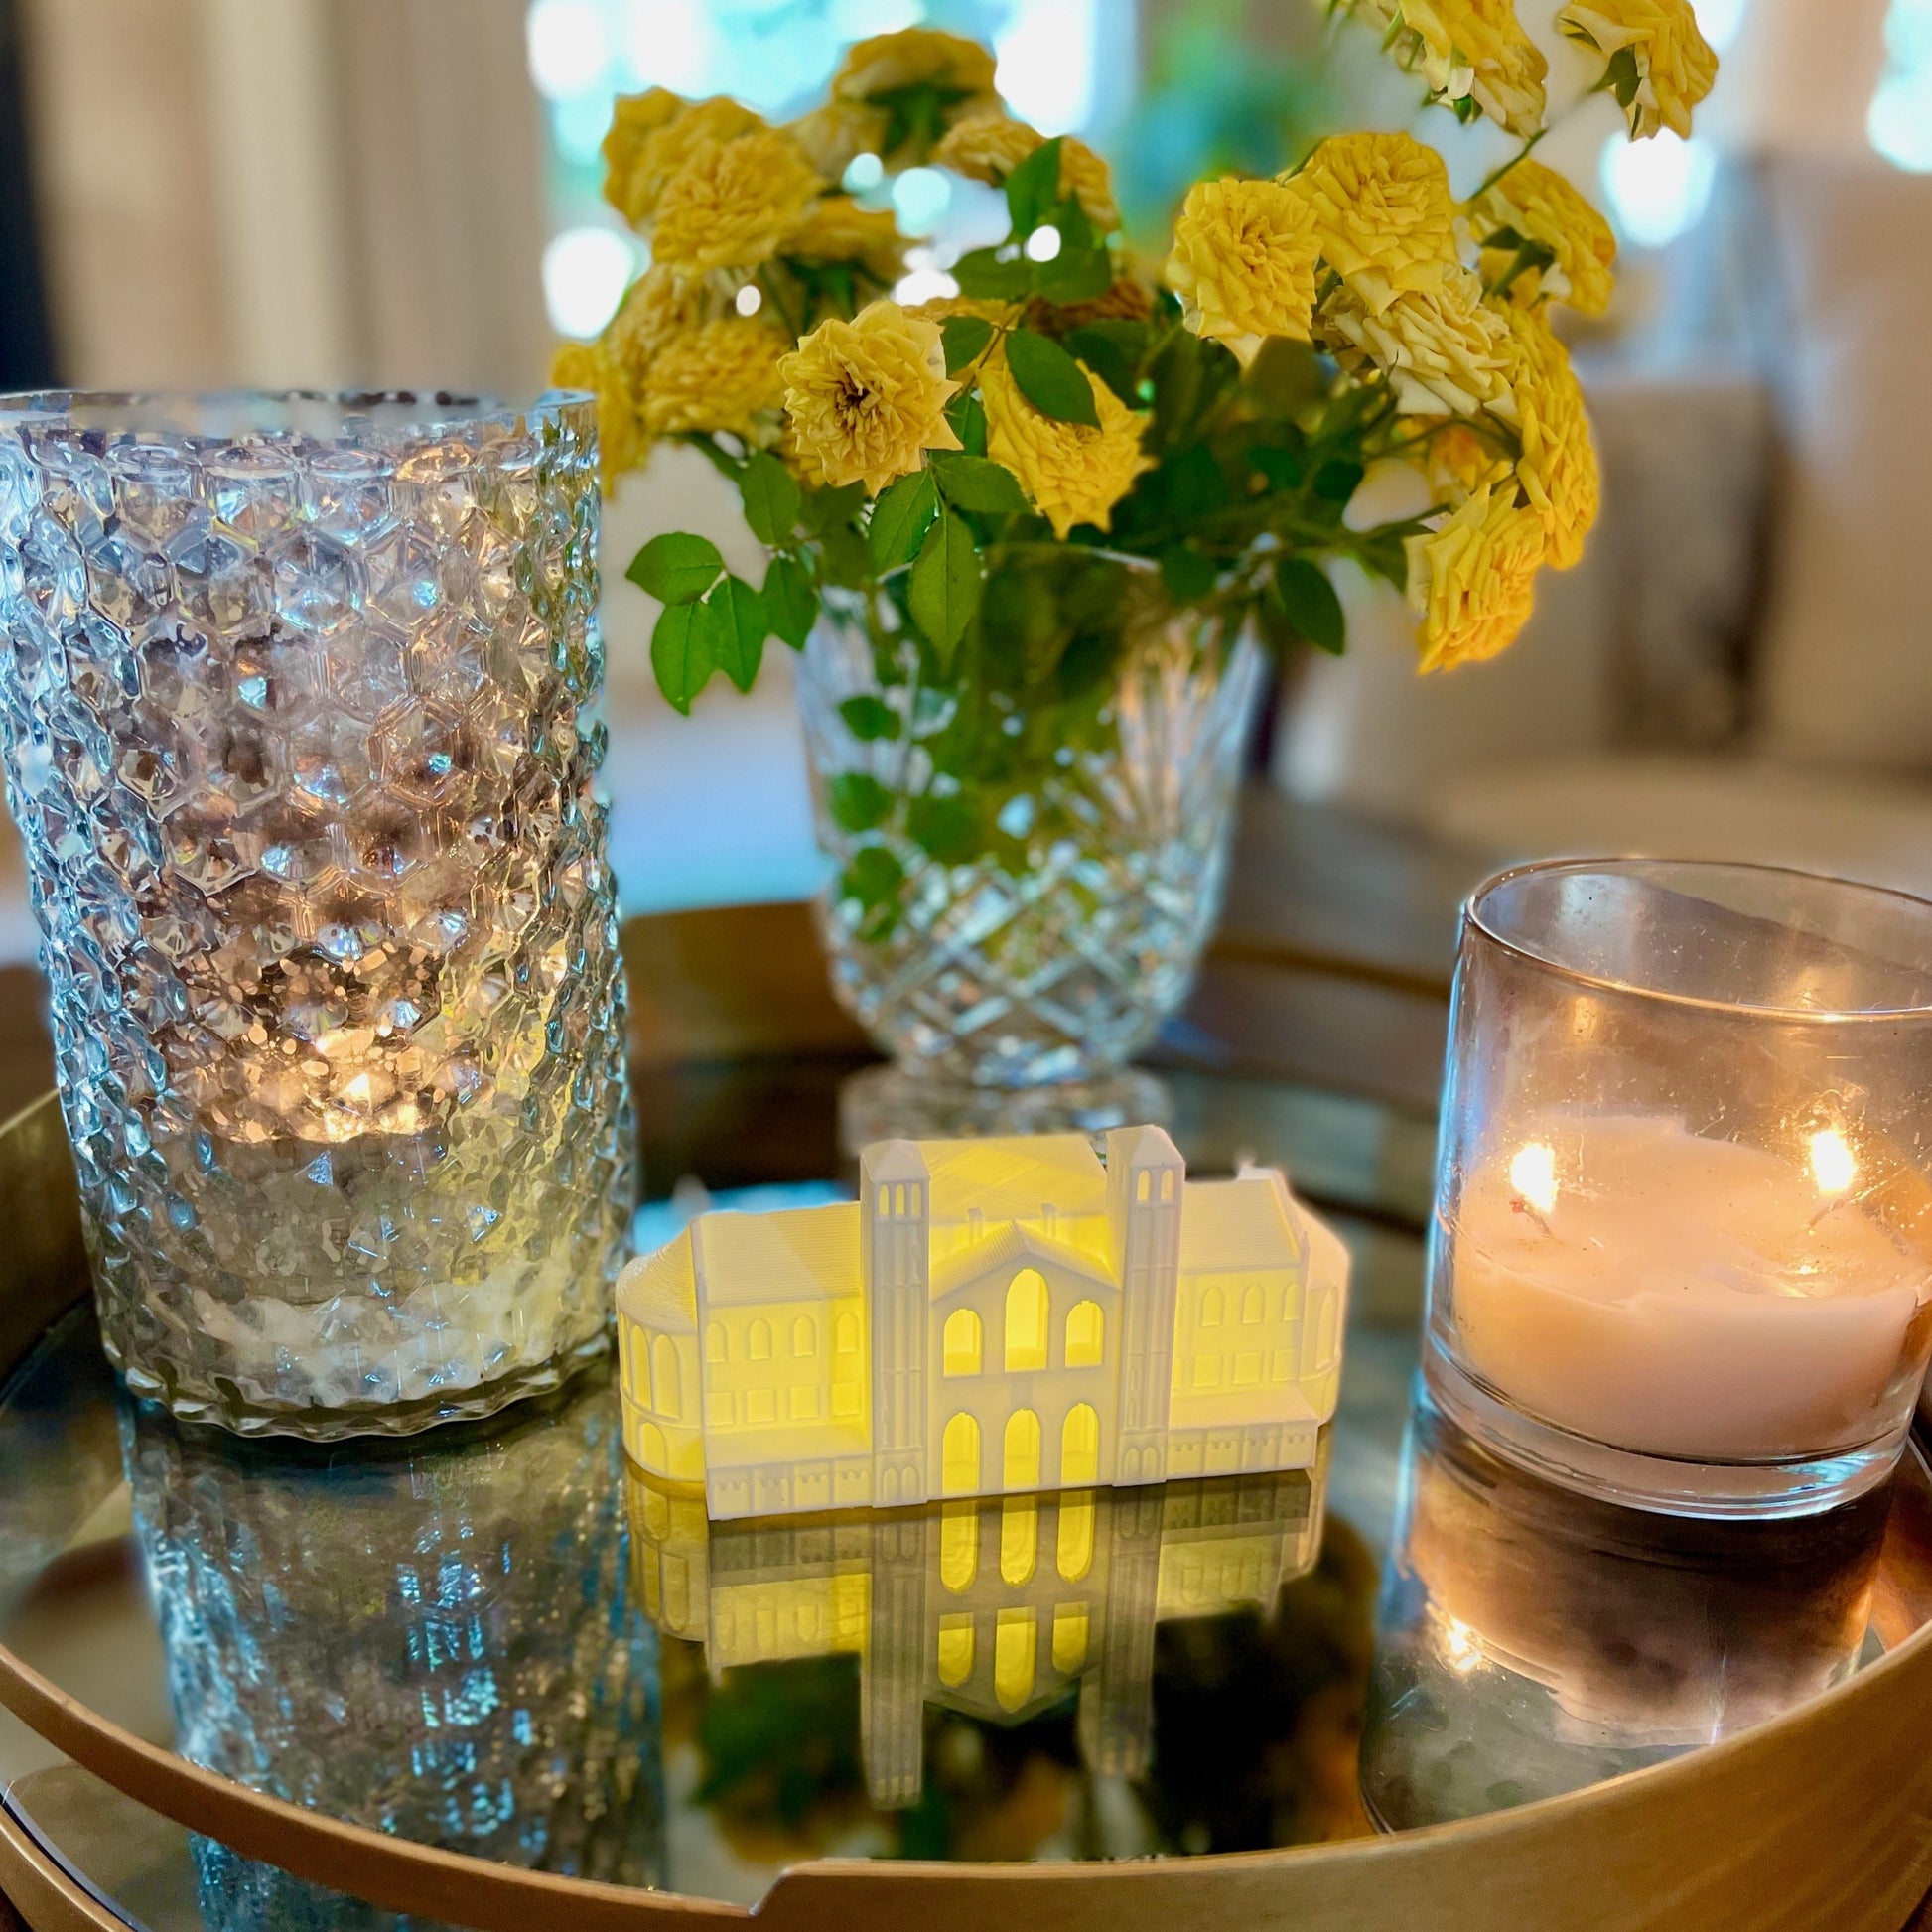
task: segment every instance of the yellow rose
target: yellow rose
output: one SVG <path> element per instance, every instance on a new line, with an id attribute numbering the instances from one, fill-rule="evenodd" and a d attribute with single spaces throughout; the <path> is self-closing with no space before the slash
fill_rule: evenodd
<path id="1" fill-rule="evenodd" d="M 712 141 L 728 141 L 763 126 L 759 116 L 724 95 L 689 104 L 658 87 L 643 95 L 619 98 L 603 150 L 607 163 L 605 198 L 639 228 L 652 218 L 665 186 L 699 147 Z"/>
<path id="2" fill-rule="evenodd" d="M 1506 313 L 1514 350 L 1511 384 L 1521 451 L 1515 475 L 1530 507 L 1542 519 L 1549 561 L 1558 569 L 1570 568 L 1582 557 L 1585 539 L 1597 514 L 1600 492 L 1599 470 L 1586 407 L 1566 349 L 1538 314 L 1512 309 Z"/>
<path id="3" fill-rule="evenodd" d="M 1423 471 L 1436 502 L 1456 505 L 1481 486 L 1501 484 L 1513 474 L 1511 460 L 1487 442 L 1467 422 L 1449 419 L 1414 427 L 1413 441 L 1405 448 L 1405 455 Z"/>
<path id="4" fill-rule="evenodd" d="M 1013 472 L 1037 511 L 1047 517 L 1060 540 L 1077 524 L 1092 524 L 1104 531 L 1110 528 L 1112 510 L 1154 461 L 1141 447 L 1145 419 L 1126 406 L 1105 384 L 1086 371 L 1099 421 L 1098 428 L 1058 421 L 1039 412 L 1022 394 L 1002 356 L 994 356 L 981 369 L 980 392 L 988 420 L 987 454 Z"/>
<path id="5" fill-rule="evenodd" d="M 1471 224 L 1478 243 L 1483 244 L 1482 270 L 1491 285 L 1510 272 L 1518 249 L 1511 243 L 1490 247 L 1487 239 L 1501 230 L 1513 230 L 1522 240 L 1548 250 L 1555 259 L 1544 269 L 1529 268 L 1510 283 L 1511 300 L 1532 302 L 1546 295 L 1590 316 L 1603 314 L 1612 292 L 1615 240 L 1604 218 L 1562 175 L 1531 158 L 1514 163 L 1471 206 Z"/>
<path id="6" fill-rule="evenodd" d="M 1626 49 L 1634 61 L 1635 88 L 1624 107 L 1631 139 L 1653 136 L 1662 126 L 1688 139 L 1692 130 L 1692 109 L 1710 93 L 1718 72 L 1718 57 L 1699 30 L 1690 0 L 1574 0 L 1557 14 L 1556 25 L 1565 35 L 1604 55 L 1608 66 Z"/>
<path id="7" fill-rule="evenodd" d="M 1223 343 L 1246 364 L 1270 336 L 1309 339 L 1320 238 L 1313 207 L 1299 182 L 1227 179 L 1197 184 L 1190 190 L 1174 229 L 1173 248 L 1165 268 L 1166 283 L 1180 298 L 1185 326 L 1201 337 Z"/>
<path id="8" fill-rule="evenodd" d="M 1483 406 L 1508 419 L 1514 412 L 1506 374 L 1510 359 L 1508 328 L 1500 311 L 1483 302 L 1480 284 L 1470 272 L 1453 263 L 1435 289 L 1399 293 L 1379 313 L 1362 300 L 1351 283 L 1336 290 L 1323 304 L 1319 318 L 1322 338 L 1346 368 L 1358 368 L 1364 359 L 1387 374 L 1404 413 L 1472 415 Z"/>
<path id="9" fill-rule="evenodd" d="M 727 141 L 702 143 L 665 185 L 657 205 L 651 242 L 654 262 L 699 275 L 717 268 L 750 268 L 770 257 L 784 235 L 794 228 L 822 185 L 795 139 L 779 130 L 760 129 Z"/>
<path id="10" fill-rule="evenodd" d="M 796 447 L 827 481 L 838 486 L 861 480 L 874 494 L 921 465 L 925 449 L 959 449 L 959 440 L 944 416 L 944 406 L 958 385 L 946 376 L 939 327 L 884 299 L 869 306 L 851 323 L 835 318 L 822 323 L 777 364 Z"/>
<path id="11" fill-rule="evenodd" d="M 933 151 L 931 162 L 972 179 L 998 186 L 1042 144 L 1044 137 L 1028 124 L 997 113 L 964 118 L 951 128 Z M 1120 217 L 1107 163 L 1087 145 L 1069 136 L 1062 138 L 1057 184 L 1060 195 L 1073 197 L 1098 231 L 1108 233 L 1119 225 Z"/>
<path id="12" fill-rule="evenodd" d="M 890 287 L 903 272 L 902 245 L 891 209 L 863 209 L 850 196 L 834 195 L 817 201 L 777 247 L 780 254 L 816 263 L 854 263 L 875 281 Z"/>
<path id="13" fill-rule="evenodd" d="M 917 85 L 928 85 L 963 99 L 994 94 L 995 61 L 990 51 L 971 40 L 936 30 L 913 27 L 860 41 L 848 51 L 831 82 L 832 98 L 865 102 Z"/>
<path id="14" fill-rule="evenodd" d="M 617 476 L 639 465 L 648 453 L 649 439 L 640 420 L 633 395 L 621 374 L 600 344 L 570 343 L 560 345 L 553 358 L 550 381 L 558 388 L 590 390 L 598 399 L 599 474 L 607 490 Z"/>
<path id="15" fill-rule="evenodd" d="M 664 264 L 655 264 L 629 288 L 616 316 L 607 327 L 603 339 L 604 348 L 634 394 L 648 383 L 651 365 L 666 343 L 703 320 L 700 297 L 679 274 Z"/>
<path id="16" fill-rule="evenodd" d="M 1535 577 L 1544 553 L 1543 525 L 1535 511 L 1516 505 L 1513 488 L 1493 489 L 1484 484 L 1435 531 L 1408 540 L 1410 603 L 1422 621 L 1418 638 L 1423 672 L 1494 657 L 1515 639 L 1532 611 Z"/>
<path id="17" fill-rule="evenodd" d="M 799 143 L 816 171 L 827 181 L 840 182 L 853 161 L 862 153 L 880 154 L 884 146 L 888 118 L 885 111 L 864 103 L 833 98 L 788 125 L 788 130 Z"/>
<path id="18" fill-rule="evenodd" d="M 1380 312 L 1401 293 L 1431 291 L 1440 286 L 1446 270 L 1457 267 L 1453 210 L 1445 164 L 1437 153 L 1406 134 L 1363 133 L 1332 137 L 1320 143 L 1291 184 L 1312 207 L 1321 255 L 1370 310 Z"/>
<path id="19" fill-rule="evenodd" d="M 1547 61 L 1520 26 L 1512 0 L 1400 0 L 1400 25 L 1390 46 L 1404 69 L 1421 73 L 1435 98 L 1453 104 L 1470 100 L 1492 120 L 1522 139 L 1536 133 L 1544 121 Z M 1398 13 L 1393 6 L 1376 12 Z"/>
<path id="20" fill-rule="evenodd" d="M 775 434 L 782 390 L 777 368 L 787 345 L 783 336 L 757 320 L 730 316 L 681 332 L 663 344 L 651 362 L 640 395 L 640 412 L 645 428 L 655 436 L 723 430 L 761 444 Z"/>

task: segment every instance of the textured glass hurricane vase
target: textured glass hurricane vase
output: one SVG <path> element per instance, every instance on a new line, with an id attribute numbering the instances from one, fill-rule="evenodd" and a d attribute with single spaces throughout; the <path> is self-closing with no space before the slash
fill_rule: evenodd
<path id="1" fill-rule="evenodd" d="M 1253 643 L 1163 606 L 1143 575 L 1075 551 L 1042 593 L 1009 567 L 1024 591 L 1005 595 L 997 564 L 984 613 L 949 677 L 936 678 L 891 611 L 848 605 L 824 619 L 807 645 L 800 684 L 820 842 L 837 868 L 816 908 L 837 995 L 897 1064 L 846 1109 L 848 1141 L 879 1132 L 1087 1126 L 1155 1116 L 1164 1104 L 1157 1083 L 1122 1069 L 1187 994 L 1223 896 L 1233 801 L 1262 663 Z"/>
<path id="2" fill-rule="evenodd" d="M 632 1188 L 614 897 L 592 778 L 599 760 L 595 436 L 588 402 L 553 398 L 524 415 L 443 397 L 151 399 L 53 395 L 0 404 L 0 677 L 9 796 L 26 845 L 52 1002 L 63 1106 L 76 1161 L 105 1347 L 133 1391 L 245 1433 L 400 1433 L 552 1385 L 600 1350 Z"/>

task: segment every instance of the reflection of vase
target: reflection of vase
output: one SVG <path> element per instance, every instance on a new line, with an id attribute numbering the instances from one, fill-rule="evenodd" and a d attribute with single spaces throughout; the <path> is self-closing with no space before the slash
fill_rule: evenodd
<path id="1" fill-rule="evenodd" d="M 1593 1782 L 1722 1738 L 1823 1692 L 1856 1668 L 1865 1633 L 1890 1495 L 1884 1489 L 1795 1522 L 1682 1518 L 1616 1507 L 1547 1483 L 1494 1457 L 1438 1411 L 1426 1407 L 1415 1416 L 1405 1448 L 1398 1543 L 1382 1595 L 1362 1760 L 1363 1793 L 1384 1826 L 1398 1829 L 1473 1815 Z"/>
<path id="2" fill-rule="evenodd" d="M 527 1867 L 643 1886 L 661 1879 L 662 1813 L 657 1740 L 656 1635 L 628 1593 L 617 1403 L 602 1386 L 508 1425 L 364 1458 L 261 1450 L 184 1432 L 146 1408 L 123 1425 L 137 1523 L 166 1651 L 181 1753 L 252 1788 L 390 1834 Z M 296 1923 L 393 1925 L 395 1916 L 368 1908 L 354 1918 L 302 1882 L 203 1841 L 198 1847 L 206 1916 L 224 1932 Z"/>
<path id="3" fill-rule="evenodd" d="M 1104 1087 L 1186 996 L 1222 898 L 1235 786 L 1262 666 L 1257 648 L 1188 614 L 1171 614 L 1145 575 L 1089 551 L 1060 552 L 996 567 L 981 618 L 941 675 L 889 605 L 830 612 L 807 646 L 800 684 L 820 841 L 839 870 L 817 907 L 836 992 L 880 1045 L 930 1090 Z M 1005 1119 L 1030 1118 L 1023 1094 Z"/>
<path id="4" fill-rule="evenodd" d="M 0 729 L 43 936 L 65 1117 L 76 1161 L 106 1349 L 135 1392 L 247 1433 L 402 1432 L 551 1386 L 603 1348 L 609 1285 L 621 1261 L 631 1173 L 614 894 L 594 776 L 600 759 L 594 410 L 555 398 L 522 414 L 453 397 L 18 398 L 0 414 Z"/>
<path id="5" fill-rule="evenodd" d="M 1139 1776 L 1149 1765 L 1156 1623 L 1272 1604 L 1283 1586 L 1311 1569 L 1320 1545 L 1327 1438 L 1313 1470 L 1173 1482 L 1162 1486 L 970 1499 L 905 1511 L 712 1524 L 701 1498 L 669 1490 L 631 1467 L 630 1509 L 641 1601 L 664 1634 L 701 1644 L 711 1670 L 845 1652 L 860 1658 L 862 1744 L 870 1799 L 883 1808 L 916 1804 L 925 1778 L 923 1710 L 928 1702 L 999 1725 L 1021 1724 L 1077 1691 L 1079 1752 L 1096 1776 Z"/>

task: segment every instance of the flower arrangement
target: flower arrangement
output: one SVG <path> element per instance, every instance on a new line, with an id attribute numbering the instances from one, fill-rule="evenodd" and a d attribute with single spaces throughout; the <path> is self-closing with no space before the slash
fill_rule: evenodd
<path id="1" fill-rule="evenodd" d="M 659 686 L 682 711 L 716 672 L 749 689 L 769 637 L 802 648 L 822 609 L 858 614 L 871 634 L 880 689 L 845 701 L 845 725 L 860 743 L 920 739 L 923 757 L 830 782 L 831 817 L 851 837 L 888 831 L 936 862 L 1035 863 L 1039 842 L 1012 836 L 1006 807 L 1066 750 L 1106 734 L 1108 675 L 1147 611 L 1190 616 L 1207 650 L 1255 637 L 1277 648 L 1343 648 L 1344 618 L 1324 564 L 1346 558 L 1408 592 L 1425 671 L 1494 656 L 1529 617 L 1539 570 L 1575 564 L 1597 508 L 1597 466 L 1582 396 L 1550 310 L 1599 314 L 1610 297 L 1613 242 L 1602 217 L 1559 175 L 1530 157 L 1545 128 L 1547 65 L 1506 0 L 1325 0 L 1332 14 L 1361 14 L 1436 102 L 1504 127 L 1521 147 L 1465 200 L 1455 198 L 1441 156 L 1406 133 L 1328 137 L 1279 179 L 1202 181 L 1185 197 L 1165 264 L 1144 264 L 1123 248 L 1107 166 L 1077 139 L 1046 139 L 1005 111 L 986 50 L 944 33 L 912 28 L 854 46 L 815 111 L 777 128 L 725 98 L 688 103 L 660 90 L 621 101 L 606 146 L 609 197 L 649 244 L 651 261 L 599 341 L 563 351 L 556 376 L 598 391 L 607 469 L 628 469 L 662 438 L 691 443 L 734 480 L 770 562 L 760 585 L 742 580 L 703 537 L 667 532 L 644 546 L 627 574 L 663 603 L 650 649 Z M 1555 22 L 1639 137 L 1687 125 L 1717 67 L 1686 0 L 1569 0 Z M 1010 236 L 955 263 L 956 294 L 907 306 L 892 298 L 903 264 L 893 217 L 840 186 L 856 156 L 946 169 L 1004 192 Z M 1367 471 L 1393 460 L 1425 479 L 1432 507 L 1419 516 L 1366 524 L 1348 514 Z M 906 863 L 895 847 L 846 873 L 842 891 L 883 933 L 895 918 Z"/>

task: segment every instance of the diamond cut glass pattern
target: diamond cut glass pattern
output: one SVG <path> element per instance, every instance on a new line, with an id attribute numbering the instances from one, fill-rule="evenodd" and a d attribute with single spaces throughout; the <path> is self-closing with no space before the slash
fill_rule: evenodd
<path id="1" fill-rule="evenodd" d="M 1138 626 L 1117 640 L 1117 661 L 1090 730 L 1013 785 L 997 820 L 1007 839 L 953 864 L 906 835 L 897 805 L 880 828 L 857 834 L 841 826 L 830 799 L 845 774 L 862 773 L 895 798 L 935 785 L 917 698 L 906 731 L 862 743 L 841 709 L 859 697 L 904 708 L 908 685 L 882 685 L 863 616 L 828 608 L 808 645 L 799 683 L 820 844 L 849 881 L 868 850 L 885 850 L 900 878 L 888 921 L 833 881 L 815 907 L 837 995 L 887 1053 L 980 1087 L 1011 1089 L 1090 1079 L 1124 1065 L 1185 998 L 1222 902 L 1235 788 L 1260 679 L 1260 652 L 1245 638 L 1225 647 L 1185 614 Z M 1052 714 L 1033 717 L 1023 699 L 1008 710 L 1003 731 L 1013 742 L 1055 726 Z M 942 728 L 952 709 L 943 698 L 929 709 Z"/>
<path id="2" fill-rule="evenodd" d="M 79 1173 L 106 1348 L 132 1390 L 246 1433 L 402 1432 L 553 1385 L 600 1349 L 633 1184 L 614 892 L 593 780 L 604 735 L 589 724 L 603 669 L 595 621 L 597 495 L 592 405 L 555 397 L 522 414 L 445 397 L 48 397 L 0 404 L 0 681 L 9 796 L 26 845 L 53 1008 L 63 1104 Z"/>

